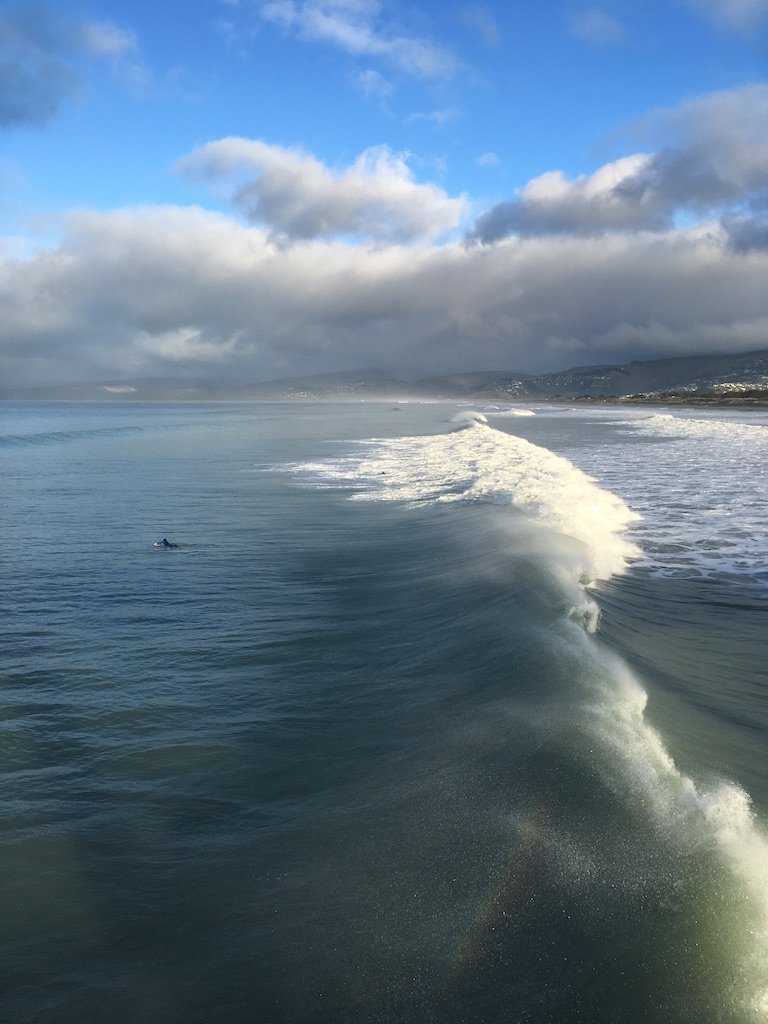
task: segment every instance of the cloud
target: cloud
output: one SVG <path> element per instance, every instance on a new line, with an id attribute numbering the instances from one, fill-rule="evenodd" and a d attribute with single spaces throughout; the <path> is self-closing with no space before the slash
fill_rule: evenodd
<path id="1" fill-rule="evenodd" d="M 742 31 L 747 31 L 756 27 L 759 22 L 768 14 L 768 0 L 685 0 L 688 7 L 711 20 L 716 24 L 731 30 Z"/>
<path id="2" fill-rule="evenodd" d="M 88 54 L 108 60 L 114 73 L 118 75 L 131 89 L 142 90 L 147 84 L 150 77 L 149 72 L 140 57 L 137 39 L 134 32 L 121 28 L 110 21 L 84 22 L 79 27 L 78 33 L 80 44 Z"/>
<path id="3" fill-rule="evenodd" d="M 368 69 L 357 75 L 356 80 L 362 91 L 366 97 L 373 97 L 384 100 L 394 93 L 394 86 L 378 72 L 373 69 Z"/>
<path id="4" fill-rule="evenodd" d="M 465 25 L 477 32 L 483 44 L 488 48 L 496 47 L 500 37 L 500 32 L 496 21 L 490 10 L 485 7 L 471 7 L 461 12 L 461 19 Z"/>
<path id="5" fill-rule="evenodd" d="M 203 145 L 176 164 L 179 173 L 212 182 L 244 173 L 252 175 L 236 186 L 230 200 L 249 221 L 267 225 L 274 240 L 291 241 L 346 235 L 356 236 L 382 243 L 408 242 L 421 237 L 433 237 L 457 229 L 465 213 L 464 200 L 451 198 L 435 185 L 416 183 L 403 155 L 393 154 L 385 145 L 366 150 L 351 165 L 339 171 L 331 170 L 314 157 L 298 149 L 285 148 L 250 139 L 230 137 Z"/>
<path id="6" fill-rule="evenodd" d="M 634 154 L 599 168 L 594 174 L 569 180 L 559 171 L 548 172 L 528 183 L 514 198 L 497 204 L 480 216 L 469 239 L 487 244 L 511 235 L 531 236 L 550 234 L 601 235 L 612 231 L 667 230 L 682 213 L 704 216 L 718 212 L 726 216 L 768 190 L 768 87 L 760 84 L 685 102 L 674 109 L 656 111 L 634 124 L 632 132 L 665 143 L 656 153 Z"/>
<path id="7" fill-rule="evenodd" d="M 642 197 L 622 195 L 622 185 L 632 181 L 642 172 L 651 158 L 644 155 L 636 155 L 604 166 L 591 176 L 568 180 L 560 171 L 548 172 L 529 182 L 515 200 L 498 203 L 479 217 L 470 238 L 485 244 L 513 235 L 529 236 L 551 234 L 597 235 L 616 230 L 637 230 L 649 226 L 658 229 L 664 227 L 663 218 L 654 215 Z"/>
<path id="8" fill-rule="evenodd" d="M 741 147 L 743 138 L 745 145 L 768 142 L 768 84 L 760 83 L 686 99 L 673 108 L 661 108 L 651 111 L 628 126 L 627 133 L 648 138 L 661 139 L 680 146 L 700 140 L 713 150 L 717 147 L 719 140 Z"/>
<path id="9" fill-rule="evenodd" d="M 428 40 L 405 34 L 383 24 L 381 5 L 377 0 L 270 0 L 261 4 L 260 13 L 264 20 L 276 24 L 308 41 L 328 43 L 356 57 L 376 57 L 388 61 L 409 75 L 420 78 L 437 78 L 450 76 L 458 70 L 458 60 L 450 51 Z"/>
<path id="10" fill-rule="evenodd" d="M 757 251 L 763 251 L 768 252 L 768 217 L 762 216 L 750 216 L 742 214 L 723 218 L 723 226 L 726 232 L 731 246 L 736 252 L 743 253 Z"/>
<path id="11" fill-rule="evenodd" d="M 718 225 L 659 233 L 617 234 L 599 238 L 556 236 L 506 241 L 492 247 L 467 248 L 459 244 L 374 247 L 318 240 L 286 249 L 274 248 L 265 232 L 195 208 L 169 207 L 71 215 L 61 245 L 25 259 L 0 259 L 0 349 L 5 385 L 174 373 L 253 380 L 377 365 L 398 373 L 437 373 L 481 367 L 536 371 L 578 364 L 764 347 L 768 333 L 768 252 L 758 248 L 735 256 Z"/>
<path id="12" fill-rule="evenodd" d="M 487 168 L 490 167 L 497 167 L 500 163 L 500 159 L 496 153 L 490 151 L 484 153 L 477 157 L 475 161 L 478 166 Z"/>
<path id="13" fill-rule="evenodd" d="M 110 21 L 85 23 L 81 26 L 80 33 L 83 48 L 90 53 L 98 56 L 119 57 L 135 52 L 137 48 L 136 37 L 134 33 L 120 28 Z"/>
<path id="14" fill-rule="evenodd" d="M 434 124 L 438 126 L 442 126 L 458 119 L 461 115 L 458 110 L 451 108 L 436 110 L 428 113 L 416 112 L 409 115 L 406 119 L 406 123 L 421 122 L 425 122 Z"/>
<path id="15" fill-rule="evenodd" d="M 617 20 L 600 9 L 594 8 L 572 16 L 571 22 L 571 33 L 583 41 L 592 46 L 600 48 L 618 45 L 625 41 L 625 33 L 623 28 Z"/>
<path id="16" fill-rule="evenodd" d="M 146 71 L 138 59 L 135 35 L 109 22 L 87 22 L 59 21 L 52 16 L 45 5 L 36 4 L 0 12 L 0 127 L 41 127 L 56 116 L 64 103 L 77 100 L 83 92 L 81 77 L 76 68 L 78 56 L 82 54 L 111 61 L 113 68 L 134 84 L 145 81 Z"/>

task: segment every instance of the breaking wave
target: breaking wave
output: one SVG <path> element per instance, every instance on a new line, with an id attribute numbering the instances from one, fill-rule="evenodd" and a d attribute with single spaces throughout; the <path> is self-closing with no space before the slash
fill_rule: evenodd
<path id="1" fill-rule="evenodd" d="M 678 769 L 659 732 L 645 719 L 647 694 L 627 665 L 594 638 L 598 608 L 584 590 L 591 582 L 622 574 L 642 552 L 626 533 L 641 517 L 622 500 L 564 458 L 523 439 L 491 428 L 482 413 L 464 411 L 455 418 L 451 432 L 427 436 L 360 441 L 356 453 L 293 467 L 324 485 L 349 486 L 356 501 L 395 501 L 415 505 L 467 502 L 506 505 L 545 531 L 578 541 L 578 558 L 574 561 L 572 547 L 556 543 L 531 552 L 535 557 L 545 553 L 550 577 L 553 561 L 560 560 L 560 578 L 568 603 L 566 630 L 590 667 L 574 681 L 579 710 L 571 711 L 581 733 L 599 754 L 605 783 L 650 821 L 650 843 L 660 842 L 678 858 L 687 858 L 697 884 L 714 892 L 710 863 L 715 861 L 729 876 L 717 933 L 727 937 L 728 955 L 739 960 L 739 977 L 719 982 L 732 1006 L 748 1021 L 768 1019 L 768 843 L 756 822 L 749 797 L 740 786 L 723 780 L 705 787 Z M 703 428 L 653 418 L 646 429 L 657 432 L 661 426 L 699 437 Z"/>

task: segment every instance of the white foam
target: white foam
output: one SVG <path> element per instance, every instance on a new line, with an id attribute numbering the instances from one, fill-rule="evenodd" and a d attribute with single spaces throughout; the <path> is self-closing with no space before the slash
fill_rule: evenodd
<path id="1" fill-rule="evenodd" d="M 641 432 L 673 438 L 655 468 L 656 483 L 654 499 L 659 512 L 671 504 L 685 503 L 685 513 L 652 517 L 659 527 L 648 546 L 649 551 L 682 543 L 686 549 L 684 554 L 678 552 L 671 566 L 694 569 L 704 575 L 719 573 L 759 576 L 768 572 L 768 428 L 760 424 L 718 420 L 655 416 L 637 425 Z M 665 562 L 654 553 L 654 560 L 667 570 Z"/>
<path id="2" fill-rule="evenodd" d="M 393 500 L 413 503 L 468 501 L 485 501 L 514 506 L 536 522 L 579 540 L 587 548 L 578 575 L 605 579 L 624 570 L 628 562 L 640 553 L 624 533 L 628 524 L 638 518 L 619 497 L 603 489 L 568 460 L 523 439 L 488 427 L 481 413 L 462 412 L 461 423 L 472 426 L 443 435 L 372 440 L 362 443 L 360 454 L 301 466 L 326 481 L 344 482 L 357 488 L 354 497 L 359 500 Z"/>
<path id="3" fill-rule="evenodd" d="M 768 442 L 768 428 L 760 416 L 750 416 L 727 417 L 722 413 L 707 416 L 666 413 L 657 413 L 635 421 L 637 427 L 647 432 L 685 437 L 702 437 L 711 440 L 720 438 L 729 443 L 755 441 L 762 443 Z"/>
<path id="4" fill-rule="evenodd" d="M 536 415 L 535 411 L 531 409 L 514 407 L 502 410 L 500 410 L 495 414 L 501 417 L 532 417 Z"/>
<path id="5" fill-rule="evenodd" d="M 599 417 L 619 426 L 620 431 L 607 434 L 605 444 L 575 447 L 568 455 L 639 513 L 642 519 L 631 527 L 630 534 L 644 552 L 636 564 L 657 576 L 714 576 L 748 577 L 756 582 L 768 583 L 768 427 L 762 414 L 725 411 L 693 414 L 684 410 L 660 413 L 611 408 L 570 413 L 570 415 Z"/>

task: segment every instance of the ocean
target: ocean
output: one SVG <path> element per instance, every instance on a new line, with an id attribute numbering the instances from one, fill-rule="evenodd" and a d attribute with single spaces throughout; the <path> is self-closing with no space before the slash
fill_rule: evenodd
<path id="1" fill-rule="evenodd" d="M 0 403 L 0 562 L 0 1016 L 7 1022 L 215 1022 L 267 1024 L 661 1023 L 768 1022 L 768 678 L 768 415 L 756 412 L 438 403 L 307 402 L 268 404 Z"/>

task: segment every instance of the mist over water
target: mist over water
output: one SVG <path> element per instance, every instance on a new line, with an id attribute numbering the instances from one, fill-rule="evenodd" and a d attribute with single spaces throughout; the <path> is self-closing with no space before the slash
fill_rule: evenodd
<path id="1" fill-rule="evenodd" d="M 768 1018 L 765 740 L 763 642 L 766 611 L 760 511 L 746 517 L 737 502 L 759 500 L 759 481 L 721 505 L 744 530 L 727 568 L 690 542 L 708 499 L 697 468 L 719 427 L 543 410 L 523 418 L 488 409 L 457 419 L 455 406 L 361 406 L 44 407 L 6 405 L 0 410 L 8 497 L 1 551 L 8 587 L 2 606 L 2 998 L 12 1019 L 304 1021 L 760 1021 Z M 697 497 L 679 530 L 669 514 L 671 463 L 681 480 L 684 459 L 659 455 L 683 443 Z M 757 464 L 761 422 L 750 420 L 733 443 Z M 725 431 L 709 467 L 730 456 Z M 168 551 L 152 548 L 165 535 L 180 546 Z"/>

